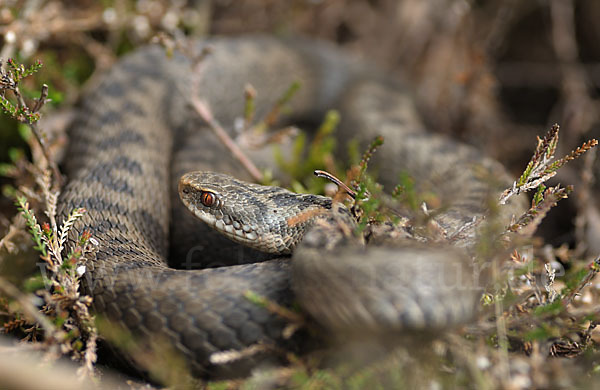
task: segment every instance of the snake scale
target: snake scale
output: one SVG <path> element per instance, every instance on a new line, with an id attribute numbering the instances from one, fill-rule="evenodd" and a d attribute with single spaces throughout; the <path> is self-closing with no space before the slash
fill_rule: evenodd
<path id="1" fill-rule="evenodd" d="M 214 38 L 198 43 L 199 48 L 210 44 L 211 51 L 193 72 L 188 58 L 177 53 L 170 59 L 160 47 L 144 47 L 120 61 L 85 98 L 70 131 L 70 144 L 65 166 L 68 182 L 58 202 L 63 215 L 78 206 L 88 209 L 73 231 L 89 230 L 99 243 L 97 253 L 85 263 L 84 290 L 93 296 L 95 311 L 124 326 L 141 341 L 164 338 L 182 355 L 196 374 L 239 372 L 235 364 L 220 366 L 210 359 L 216 351 L 239 350 L 258 344 L 284 346 L 282 331 L 287 321 L 244 297 L 248 289 L 286 307 L 297 301 L 323 328 L 340 333 L 382 333 L 410 329 L 436 329 L 464 321 L 473 315 L 477 297 L 477 281 L 472 277 L 469 250 L 475 242 L 474 220 L 487 213 L 487 199 L 499 189 L 490 187 L 490 176 L 503 186 L 511 181 L 499 163 L 482 156 L 473 148 L 425 131 L 406 88 L 326 43 L 304 40 L 285 41 L 259 36 L 246 38 Z M 399 243 L 391 247 L 360 248 L 348 243 L 328 252 L 331 233 L 317 226 L 309 232 L 291 259 L 236 245 L 193 216 L 177 199 L 178 180 L 185 172 L 202 170 L 224 172 L 246 180 L 240 167 L 190 107 L 191 94 L 197 92 L 220 122 L 229 125 L 244 111 L 243 87 L 250 82 L 258 92 L 256 114 L 262 116 L 295 80 L 303 86 L 291 102 L 293 115 L 304 120 L 321 118 L 326 109 L 339 108 L 343 120 L 337 134 L 340 140 L 357 139 L 362 147 L 379 134 L 387 140 L 371 161 L 381 183 L 392 189 L 402 171 L 415 177 L 421 190 L 435 190 L 443 206 L 434 219 L 454 245 Z M 248 214 L 285 203 L 269 198 L 268 191 L 257 191 L 241 205 L 234 205 L 228 210 Z M 521 203 L 513 203 L 504 210 L 507 215 L 521 211 Z M 229 176 L 208 175 L 227 187 Z M 308 200 L 329 204 L 320 197 L 310 195 Z"/>

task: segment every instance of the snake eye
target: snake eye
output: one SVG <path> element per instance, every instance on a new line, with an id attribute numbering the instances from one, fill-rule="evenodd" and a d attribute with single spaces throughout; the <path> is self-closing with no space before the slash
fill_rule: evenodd
<path id="1" fill-rule="evenodd" d="M 207 207 L 210 207 L 214 205 L 216 200 L 216 196 L 213 193 L 204 191 L 201 194 L 200 199 L 202 204 Z"/>

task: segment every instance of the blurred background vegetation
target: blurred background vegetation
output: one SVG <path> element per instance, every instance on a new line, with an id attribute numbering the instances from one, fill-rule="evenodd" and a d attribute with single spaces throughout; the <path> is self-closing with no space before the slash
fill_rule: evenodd
<path id="1" fill-rule="evenodd" d="M 351 52 L 408 81 L 425 122 L 432 131 L 444 133 L 475 146 L 504 163 L 516 177 L 522 172 L 535 144 L 535 137 L 545 133 L 553 123 L 560 123 L 562 138 L 557 155 L 562 156 L 589 138 L 600 138 L 598 90 L 600 83 L 600 0 L 497 0 L 212 0 L 136 0 L 110 1 L 0 0 L 0 59 L 13 58 L 27 65 L 38 59 L 44 63 L 42 70 L 24 82 L 24 96 L 37 97 L 41 83 L 48 84 L 51 101 L 44 109 L 41 125 L 59 155 L 67 140 L 65 132 L 82 92 L 93 87 L 98 77 L 121 56 L 148 42 L 159 33 L 194 36 L 264 33 L 280 36 L 302 35 L 332 41 Z M 583 265 L 600 252 L 600 215 L 593 175 L 599 168 L 593 151 L 561 171 L 553 181 L 575 185 L 575 194 L 549 213 L 538 233 L 536 248 L 545 262 L 559 262 L 566 268 Z M 0 163 L 10 162 L 30 153 L 23 139 L 25 129 L 5 115 L 0 115 Z M 0 195 L 0 231 L 3 235 L 15 210 L 12 198 Z M 14 178 L 0 177 L 3 194 L 9 196 Z M 588 304 L 595 305 L 600 289 L 595 285 L 588 293 Z M 596 342 L 596 331 L 588 335 Z"/>

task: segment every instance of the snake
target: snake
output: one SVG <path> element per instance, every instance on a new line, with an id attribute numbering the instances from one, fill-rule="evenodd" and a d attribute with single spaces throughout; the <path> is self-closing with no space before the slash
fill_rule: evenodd
<path id="1" fill-rule="evenodd" d="M 125 56 L 85 93 L 69 131 L 69 146 L 63 168 L 68 180 L 58 200 L 62 216 L 79 207 L 87 211 L 73 226 L 72 237 L 88 230 L 97 241 L 97 250 L 84 261 L 83 291 L 92 296 L 94 311 L 127 330 L 141 342 L 165 340 L 197 375 L 238 375 L 273 355 L 269 348 L 225 364 L 213 358 L 223 351 L 244 351 L 257 345 L 285 349 L 304 342 L 283 336 L 289 321 L 277 312 L 248 298 L 249 291 L 281 307 L 299 306 L 324 334 L 384 334 L 446 328 L 474 317 L 481 287 L 473 272 L 476 241 L 490 213 L 490 203 L 511 180 L 503 165 L 470 146 L 426 130 L 406 82 L 359 60 L 330 43 L 299 38 L 287 40 L 263 36 L 205 38 L 193 45 L 198 52 L 209 50 L 200 60 L 176 51 L 170 55 L 157 45 L 141 48 Z M 265 116 L 294 81 L 302 86 L 289 103 L 289 120 L 316 124 L 328 109 L 338 109 L 342 119 L 336 134 L 337 140 L 354 140 L 363 149 L 379 134 L 386 142 L 373 156 L 369 165 L 385 189 L 392 189 L 402 174 L 413 176 L 419 192 L 435 192 L 437 204 L 430 220 L 444 239 L 419 242 L 400 237 L 389 244 L 367 246 L 355 243 L 347 228 L 350 212 L 329 198 L 250 183 L 248 175 L 189 102 L 198 98 L 215 118 L 236 138 L 236 119 L 244 116 L 244 88 L 248 83 L 257 90 L 255 117 Z M 504 223 L 524 209 L 522 200 L 509 202 L 495 218 Z"/>

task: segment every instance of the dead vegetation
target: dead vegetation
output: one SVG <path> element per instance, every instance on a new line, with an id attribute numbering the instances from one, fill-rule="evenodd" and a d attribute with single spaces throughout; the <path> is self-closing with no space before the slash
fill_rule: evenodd
<path id="1" fill-rule="evenodd" d="M 483 314 L 477 323 L 417 346 L 430 352 L 413 354 L 401 349 L 365 367 L 320 368 L 317 358 L 290 357 L 290 367 L 257 374 L 243 382 L 207 383 L 208 388 L 273 385 L 318 388 L 374 387 L 507 388 L 592 386 L 598 382 L 598 359 L 600 291 L 594 277 L 599 270 L 600 214 L 597 203 L 595 151 L 587 152 L 580 164 L 561 165 L 593 147 L 598 127 L 596 90 L 600 82 L 597 70 L 600 57 L 597 41 L 600 6 L 593 0 L 553 0 L 543 3 L 508 0 L 484 3 L 460 0 L 444 0 L 441 4 L 416 0 L 345 1 L 213 1 L 194 8 L 184 2 L 151 1 L 77 2 L 13 0 L 0 5 L 0 59 L 17 58 L 2 69 L 2 100 L 7 115 L 0 117 L 0 172 L 3 197 L 0 201 L 0 315 L 3 331 L 28 340 L 43 340 L 43 346 L 54 355 L 67 354 L 78 359 L 89 373 L 94 369 L 96 333 L 88 310 L 89 298 L 79 295 L 77 288 L 82 258 L 92 249 L 90 237 L 83 236 L 78 246 L 66 251 L 64 237 L 71 223 L 56 221 L 55 199 L 62 180 L 57 167 L 65 140 L 63 114 L 72 108 L 84 82 L 93 85 L 95 76 L 115 62 L 117 58 L 161 32 L 171 35 L 234 34 L 262 31 L 282 35 L 300 33 L 331 40 L 396 72 L 401 72 L 414 83 L 419 108 L 430 127 L 476 145 L 509 166 L 517 176 L 527 167 L 506 195 L 535 189 L 530 210 L 508 229 L 530 240 L 506 256 L 499 280 L 482 299 Z M 53 288 L 47 289 L 35 278 L 27 283 L 7 277 L 7 262 L 33 237 Z M 554 123 L 562 124 L 562 146 L 557 143 L 558 127 L 554 127 L 538 144 L 530 163 L 531 140 Z M 407 179 L 401 195 L 416 208 L 420 204 Z M 326 141 L 313 145 L 317 158 L 331 152 Z M 561 149 L 574 151 L 566 157 L 551 163 L 551 155 Z M 38 302 L 21 291 L 38 291 L 44 302 L 41 313 Z M 324 122 L 324 135 L 335 119 Z M 248 90 L 248 106 L 252 105 L 252 91 Z M 244 119 L 252 123 L 250 108 Z M 298 167 L 299 161 L 287 161 L 290 166 Z M 21 69 L 19 62 L 35 65 Z M 40 70 L 36 58 L 46 65 Z M 12 205 L 17 200 L 21 213 Z M 83 211 L 73 210 L 73 218 Z"/>

